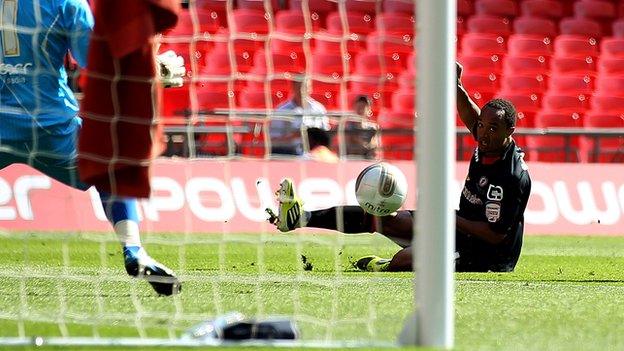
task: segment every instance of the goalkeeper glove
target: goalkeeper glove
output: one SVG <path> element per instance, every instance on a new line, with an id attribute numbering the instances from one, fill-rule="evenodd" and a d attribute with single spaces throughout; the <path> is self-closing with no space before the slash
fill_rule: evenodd
<path id="1" fill-rule="evenodd" d="M 177 55 L 173 50 L 169 50 L 155 57 L 159 67 L 159 73 L 162 84 L 165 88 L 180 87 L 184 84 L 183 78 L 186 73 L 186 70 L 184 66 L 184 58 Z"/>

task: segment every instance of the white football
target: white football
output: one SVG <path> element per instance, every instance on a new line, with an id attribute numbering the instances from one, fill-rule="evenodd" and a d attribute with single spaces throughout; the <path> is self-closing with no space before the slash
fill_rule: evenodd
<path id="1" fill-rule="evenodd" d="M 356 197 L 359 204 L 366 212 L 376 216 L 384 216 L 389 215 L 398 210 L 403 204 L 407 195 L 407 182 L 405 177 L 399 168 L 384 162 L 380 162 L 367 167 L 359 174 L 356 180 L 355 189 Z"/>

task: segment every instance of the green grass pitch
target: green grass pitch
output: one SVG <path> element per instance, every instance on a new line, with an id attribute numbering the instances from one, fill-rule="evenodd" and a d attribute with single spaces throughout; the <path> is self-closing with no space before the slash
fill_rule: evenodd
<path id="1" fill-rule="evenodd" d="M 389 256 L 398 248 L 379 235 L 340 235 L 305 233 L 286 235 L 148 235 L 145 241 L 150 254 L 179 272 L 185 283 L 182 294 L 174 298 L 156 297 L 147 283 L 127 278 L 123 270 L 120 250 L 112 237 L 99 234 L 3 233 L 0 237 L 0 336 L 6 337 L 43 335 L 48 336 L 154 337 L 161 338 L 176 337 L 193 324 L 220 313 L 239 311 L 249 315 L 294 314 L 306 340 L 394 340 L 406 315 L 414 308 L 410 274 L 354 272 L 349 262 L 357 256 L 372 253 Z M 561 237 L 527 236 L 517 271 L 510 273 L 456 274 L 456 348 L 462 350 L 613 350 L 624 349 L 624 237 Z"/>

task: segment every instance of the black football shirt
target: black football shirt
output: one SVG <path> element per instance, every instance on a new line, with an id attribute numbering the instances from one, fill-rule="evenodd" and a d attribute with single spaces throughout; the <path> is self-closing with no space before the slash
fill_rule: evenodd
<path id="1" fill-rule="evenodd" d="M 479 238 L 457 231 L 456 236 L 456 251 L 460 254 L 455 268 L 459 271 L 510 271 L 514 269 L 521 251 L 524 223 L 524 212 L 528 201 L 531 188 L 531 181 L 522 151 L 513 141 L 505 150 L 501 157 L 493 160 L 485 158 L 476 150 L 471 160 L 468 173 L 461 194 L 458 215 L 469 220 L 487 222 L 494 231 L 506 235 L 505 240 L 497 245 L 491 244 Z"/>

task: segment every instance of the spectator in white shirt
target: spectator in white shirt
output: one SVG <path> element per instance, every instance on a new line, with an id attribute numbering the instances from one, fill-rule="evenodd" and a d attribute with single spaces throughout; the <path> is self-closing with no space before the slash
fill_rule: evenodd
<path id="1" fill-rule="evenodd" d="M 292 96 L 289 100 L 277 107 L 278 115 L 270 122 L 270 134 L 273 154 L 303 155 L 302 126 L 309 128 L 318 128 L 326 131 L 330 129 L 329 120 L 327 116 L 325 107 L 319 102 L 309 96 L 310 80 L 304 77 L 297 77 L 293 82 Z M 280 116 L 280 112 L 285 113 Z"/>

